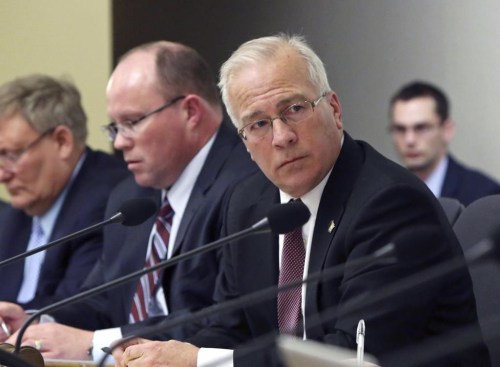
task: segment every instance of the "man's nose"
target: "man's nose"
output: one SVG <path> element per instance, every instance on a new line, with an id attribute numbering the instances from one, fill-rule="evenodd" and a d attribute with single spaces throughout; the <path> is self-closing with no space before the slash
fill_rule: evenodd
<path id="1" fill-rule="evenodd" d="M 285 123 L 281 118 L 277 117 L 273 119 L 271 130 L 273 135 L 273 144 L 282 146 L 288 144 L 295 142 L 297 138 L 297 136 L 294 130 L 290 125 Z"/>
<path id="2" fill-rule="evenodd" d="M 119 132 L 118 132 L 113 142 L 113 147 L 118 150 L 123 150 L 132 145 L 132 141 L 131 138 L 127 137 L 125 137 L 123 133 Z"/>
<path id="3" fill-rule="evenodd" d="M 0 183 L 4 183 L 8 181 L 13 177 L 14 173 L 10 170 L 0 167 Z"/>

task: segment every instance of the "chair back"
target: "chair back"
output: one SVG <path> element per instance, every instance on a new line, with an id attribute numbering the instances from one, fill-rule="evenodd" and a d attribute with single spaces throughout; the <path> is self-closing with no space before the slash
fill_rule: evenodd
<path id="1" fill-rule="evenodd" d="M 500 367 L 500 263 L 494 260 L 470 265 L 469 270 L 473 284 L 477 307 L 478 316 L 484 338 L 489 350 L 493 367 Z M 453 226 L 454 231 L 457 236 L 464 251 L 466 251 L 475 244 L 491 235 L 493 231 L 497 230 L 500 226 L 500 195 L 492 195 L 478 199 L 465 208 L 458 218 Z M 497 321 L 496 325 L 492 325 L 491 320 L 496 317 Z"/>
<path id="2" fill-rule="evenodd" d="M 446 215 L 451 225 L 453 226 L 456 221 L 465 208 L 464 206 L 459 200 L 454 198 L 440 197 L 438 200 L 443 208 Z"/>

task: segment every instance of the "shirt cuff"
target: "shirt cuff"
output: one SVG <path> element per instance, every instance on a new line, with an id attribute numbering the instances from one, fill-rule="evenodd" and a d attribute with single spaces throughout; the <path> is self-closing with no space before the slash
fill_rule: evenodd
<path id="1" fill-rule="evenodd" d="M 105 354 L 102 350 L 102 348 L 110 346 L 114 341 L 122 338 L 122 333 L 120 328 L 111 328 L 109 329 L 95 330 L 93 337 L 93 344 L 92 357 L 94 362 L 98 363 L 103 358 Z M 111 355 L 106 358 L 106 363 L 113 364 L 116 363 Z"/>
<path id="2" fill-rule="evenodd" d="M 208 348 L 200 348 L 198 354 L 197 363 L 197 367 L 207 367 L 211 366 L 224 367 L 233 367 L 233 350 L 228 349 Z"/>

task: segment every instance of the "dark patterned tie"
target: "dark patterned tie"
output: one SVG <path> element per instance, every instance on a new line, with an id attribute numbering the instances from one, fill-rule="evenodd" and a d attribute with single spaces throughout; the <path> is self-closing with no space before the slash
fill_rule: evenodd
<path id="1" fill-rule="evenodd" d="M 303 277 L 305 257 L 305 249 L 301 226 L 286 234 L 285 233 L 282 253 L 281 266 L 279 277 L 279 285 L 302 279 Z M 302 287 L 298 286 L 283 292 L 278 293 L 277 306 L 278 304 L 278 322 L 280 333 L 295 335 L 298 326 L 301 319 L 301 309 Z"/>
<path id="2" fill-rule="evenodd" d="M 170 231 L 174 213 L 167 199 L 165 199 L 156 220 L 152 238 L 151 250 L 144 267 L 148 268 L 158 263 L 166 257 Z M 149 318 L 148 310 L 152 300 L 156 285 L 160 279 L 161 270 L 157 270 L 141 276 L 135 293 L 129 318 L 129 323 L 135 323 Z"/>

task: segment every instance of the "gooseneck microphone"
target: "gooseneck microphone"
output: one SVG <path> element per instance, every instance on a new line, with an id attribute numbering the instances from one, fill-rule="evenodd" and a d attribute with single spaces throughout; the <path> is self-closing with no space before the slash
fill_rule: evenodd
<path id="1" fill-rule="evenodd" d="M 130 340 L 139 337 L 146 337 L 166 329 L 175 327 L 219 313 L 225 313 L 270 299 L 278 293 L 303 284 L 318 281 L 324 281 L 342 276 L 346 267 L 362 266 L 374 263 L 376 261 L 398 261 L 403 263 L 426 262 L 433 257 L 434 244 L 445 239 L 443 234 L 435 231 L 435 227 L 427 226 L 420 226 L 402 230 L 396 235 L 391 243 L 384 246 L 372 254 L 331 267 L 317 273 L 311 274 L 305 279 L 288 283 L 282 286 L 274 286 L 211 306 L 189 315 L 182 315 L 174 319 L 167 319 L 159 324 L 143 328 L 135 334 L 120 340 L 109 352 Z M 381 290 L 372 292 L 371 298 L 367 298 L 368 294 L 362 294 L 348 302 L 341 309 L 333 307 L 309 318 L 307 322 L 308 327 L 316 327 L 326 321 L 345 316 L 370 308 L 385 300 L 419 285 L 450 273 L 468 264 L 472 264 L 493 257 L 500 259 L 500 230 L 493 233 L 492 236 L 479 242 L 464 254 L 466 258 L 460 257 L 452 258 L 431 266 L 419 272 L 388 285 Z M 272 333 L 251 341 L 257 345 L 263 346 L 274 342 L 276 334 Z M 106 356 L 100 360 L 99 366 L 103 366 Z M 419 241 L 419 246 L 415 246 L 416 236 Z M 398 358 L 402 355 L 398 354 Z"/>
<path id="2" fill-rule="evenodd" d="M 49 313 L 64 306 L 80 301 L 114 287 L 138 278 L 147 273 L 172 266 L 182 261 L 192 258 L 197 255 L 216 249 L 230 242 L 251 235 L 273 231 L 272 232 L 278 234 L 288 233 L 297 227 L 306 223 L 311 214 L 305 204 L 300 202 L 277 205 L 270 210 L 267 217 L 250 227 L 246 229 L 213 242 L 176 256 L 167 260 L 162 261 L 155 265 L 129 274 L 98 286 L 47 306 L 41 309 L 29 317 L 19 329 L 14 352 L 18 353 L 20 349 L 23 336 L 29 325 L 42 314 Z"/>
<path id="3" fill-rule="evenodd" d="M 270 228 L 272 232 L 278 234 L 285 234 L 306 223 L 310 217 L 310 213 L 306 205 L 300 201 L 297 201 L 286 204 L 279 204 L 274 206 L 269 212 L 266 218 L 264 218 L 249 228 L 249 231 L 263 231 L 260 233 L 268 232 Z"/>
<path id="4" fill-rule="evenodd" d="M 17 255 L 5 260 L 0 261 L 0 267 L 7 265 L 62 243 L 81 237 L 98 230 L 108 224 L 115 223 L 120 223 L 125 226 L 134 226 L 142 223 L 154 214 L 157 209 L 156 203 L 150 198 L 134 198 L 124 202 L 116 213 L 108 219 L 81 230 L 63 237 L 31 250 Z"/>
<path id="5" fill-rule="evenodd" d="M 121 339 L 118 343 L 114 343 L 113 346 L 107 353 L 111 354 L 112 350 L 120 346 L 130 340 L 139 337 L 146 337 L 157 333 L 163 330 L 169 329 L 189 323 L 217 314 L 223 314 L 234 310 L 253 305 L 270 299 L 276 297 L 278 293 L 307 284 L 314 282 L 332 279 L 343 276 L 346 268 L 360 267 L 377 263 L 392 264 L 398 261 L 406 261 L 413 258 L 417 251 L 414 246 L 408 246 L 415 234 L 415 228 L 401 230 L 396 234 L 391 242 L 379 248 L 374 252 L 362 257 L 324 269 L 315 273 L 309 274 L 306 278 L 286 283 L 282 285 L 277 285 L 262 289 L 255 292 L 243 295 L 237 298 L 207 307 L 194 313 L 181 315 L 173 319 L 168 319 L 158 324 L 142 328 L 138 333 Z M 274 340 L 275 334 L 263 337 L 263 343 L 269 343 Z M 428 232 L 428 227 L 419 227 L 420 231 Z M 107 355 L 100 360 L 99 366 L 103 365 Z"/>

